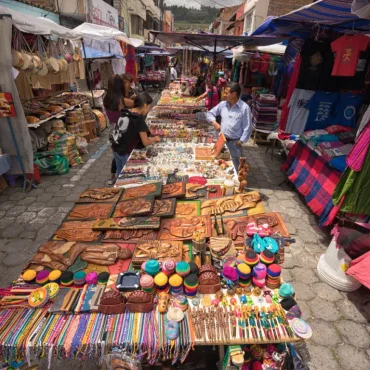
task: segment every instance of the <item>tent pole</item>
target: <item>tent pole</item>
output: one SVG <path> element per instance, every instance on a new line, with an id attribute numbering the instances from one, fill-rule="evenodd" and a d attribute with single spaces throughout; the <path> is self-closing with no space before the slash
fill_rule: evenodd
<path id="1" fill-rule="evenodd" d="M 88 80 L 90 87 L 90 91 L 92 95 L 92 105 L 94 109 L 96 108 L 95 103 L 93 92 L 92 82 L 90 77 L 90 64 L 88 60 L 87 62 L 87 66 L 85 63 L 86 71 L 86 76 Z M 87 56 L 85 48 L 84 40 L 82 37 L 81 39 L 83 50 L 86 59 Z"/>
<path id="2" fill-rule="evenodd" d="M 214 67 L 215 69 L 216 62 L 216 58 L 217 52 L 216 54 L 217 46 L 217 41 L 215 38 L 214 45 L 214 51 L 213 55 Z"/>

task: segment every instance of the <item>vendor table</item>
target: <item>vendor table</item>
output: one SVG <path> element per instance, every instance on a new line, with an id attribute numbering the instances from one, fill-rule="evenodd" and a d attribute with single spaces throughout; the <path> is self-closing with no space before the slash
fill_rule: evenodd
<path id="1" fill-rule="evenodd" d="M 339 171 L 329 166 L 328 162 L 320 155 L 300 140 L 290 149 L 287 160 L 281 168 L 287 174 L 288 178 L 295 186 L 300 194 L 304 196 L 308 206 L 316 215 L 320 216 L 320 226 L 326 226 L 332 223 L 339 209 L 332 203 L 332 195 L 341 175 Z"/>

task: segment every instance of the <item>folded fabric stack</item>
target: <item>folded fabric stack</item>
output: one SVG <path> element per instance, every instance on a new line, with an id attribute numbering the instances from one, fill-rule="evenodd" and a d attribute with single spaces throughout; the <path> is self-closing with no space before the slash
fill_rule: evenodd
<path id="1" fill-rule="evenodd" d="M 261 263 L 259 263 L 253 268 L 252 273 L 252 280 L 253 286 L 261 288 L 265 287 L 266 281 L 267 270 L 265 265 Z"/>
<path id="2" fill-rule="evenodd" d="M 266 286 L 271 289 L 277 289 L 280 287 L 281 279 L 280 280 L 281 272 L 281 267 L 277 264 L 271 264 L 271 265 L 267 267 L 267 271 Z"/>
<path id="3" fill-rule="evenodd" d="M 277 120 L 278 104 L 276 97 L 274 95 L 266 94 L 261 94 L 257 99 L 253 101 L 252 106 L 252 110 L 253 124 L 256 129 L 260 129 L 264 130 L 273 131 L 275 124 Z"/>
<path id="4" fill-rule="evenodd" d="M 238 265 L 237 266 L 237 273 L 239 277 L 239 286 L 245 288 L 243 287 L 247 287 L 251 285 L 251 278 L 250 280 L 251 274 L 251 269 L 246 263 L 242 263 Z"/>
<path id="5" fill-rule="evenodd" d="M 154 278 L 154 283 L 156 287 L 156 290 L 158 293 L 163 292 L 169 292 L 170 287 L 169 287 L 167 275 L 162 272 L 157 273 Z"/>
<path id="6" fill-rule="evenodd" d="M 176 297 L 176 296 L 181 295 L 184 293 L 183 290 L 183 279 L 180 275 L 176 274 L 173 274 L 169 279 L 169 283 L 171 296 L 172 295 Z"/>
<path id="7" fill-rule="evenodd" d="M 199 282 L 197 275 L 193 274 L 191 274 L 187 276 L 184 281 L 184 291 L 186 296 L 190 296 L 191 297 L 196 295 L 197 293 Z"/>
<path id="8" fill-rule="evenodd" d="M 155 290 L 154 287 L 154 281 L 153 277 L 147 274 L 145 274 L 141 276 L 140 281 L 140 285 L 144 291 L 150 294 L 153 294 Z"/>

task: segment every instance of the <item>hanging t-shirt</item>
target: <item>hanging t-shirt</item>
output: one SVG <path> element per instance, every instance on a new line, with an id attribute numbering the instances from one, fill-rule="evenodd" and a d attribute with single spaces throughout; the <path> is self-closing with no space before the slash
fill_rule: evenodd
<path id="1" fill-rule="evenodd" d="M 310 130 L 323 129 L 329 126 L 330 118 L 332 113 L 336 107 L 340 98 L 340 93 L 322 92 L 319 91 L 315 93 L 307 103 L 306 108 L 310 110 L 305 129 L 305 131 Z"/>
<path id="2" fill-rule="evenodd" d="M 306 107 L 307 102 L 311 99 L 315 92 L 310 90 L 295 89 L 291 98 L 288 106 L 290 109 L 286 129 L 285 127 L 285 132 L 299 135 L 304 132 L 309 113 L 309 111 Z"/>
<path id="3" fill-rule="evenodd" d="M 259 71 L 263 74 L 265 74 L 267 71 L 268 70 L 271 58 L 270 57 L 268 54 L 264 54 L 261 58 L 261 59 L 259 67 Z"/>
<path id="4" fill-rule="evenodd" d="M 355 35 L 353 36 L 345 35 L 331 43 L 332 51 L 336 53 L 334 65 L 332 73 L 333 76 L 345 76 L 350 77 L 355 75 L 357 65 L 359 57 L 361 51 L 365 51 L 370 41 L 370 38 L 364 35 Z"/>
<path id="5" fill-rule="evenodd" d="M 342 93 L 338 103 L 335 109 L 332 113 L 332 115 L 330 119 L 330 123 L 344 126 L 355 127 L 356 125 L 356 118 L 358 110 L 359 110 L 364 99 L 364 94 L 359 94 L 355 95 L 351 93 Z"/>
<path id="6" fill-rule="evenodd" d="M 302 89 L 312 90 L 316 90 L 319 82 L 323 67 L 325 59 L 325 55 L 329 52 L 331 53 L 330 44 L 329 42 L 318 42 L 310 39 L 305 41 L 304 45 L 301 52 L 301 58 L 302 58 L 297 86 L 295 87 Z"/>
<path id="7" fill-rule="evenodd" d="M 353 77 L 341 77 L 342 82 L 341 87 L 346 90 L 361 90 L 365 87 L 366 77 L 369 65 L 370 59 L 370 47 L 365 51 L 361 51 L 357 64 L 355 74 Z"/>

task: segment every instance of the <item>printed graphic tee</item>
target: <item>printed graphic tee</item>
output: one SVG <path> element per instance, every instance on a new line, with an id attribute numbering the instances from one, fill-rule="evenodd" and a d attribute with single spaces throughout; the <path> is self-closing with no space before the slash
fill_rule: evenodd
<path id="1" fill-rule="evenodd" d="M 364 35 L 355 35 L 353 36 L 345 35 L 331 43 L 332 51 L 336 53 L 334 65 L 332 73 L 333 76 L 348 76 L 346 77 L 354 76 L 356 72 L 356 69 L 359 57 L 361 51 L 365 51 L 370 41 L 370 38 Z"/>
<path id="2" fill-rule="evenodd" d="M 339 101 L 340 97 L 340 93 L 322 92 L 316 92 L 308 102 L 307 101 L 306 108 L 310 110 L 308 117 L 306 126 L 304 131 L 310 130 L 323 129 L 329 126 L 332 113 L 335 109 Z"/>
<path id="3" fill-rule="evenodd" d="M 303 133 L 305 128 L 309 113 L 309 111 L 306 107 L 307 102 L 310 100 L 315 93 L 314 91 L 301 89 L 295 89 L 288 105 L 290 109 L 286 128 L 285 132 L 299 135 Z"/>
<path id="4" fill-rule="evenodd" d="M 359 94 L 355 95 L 351 93 L 342 93 L 339 101 L 336 108 L 332 113 L 332 117 L 330 119 L 330 123 L 350 127 L 356 127 L 356 117 L 359 110 L 364 99 L 364 94 Z"/>

